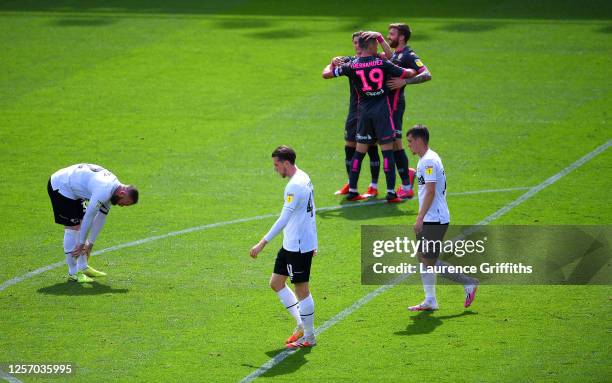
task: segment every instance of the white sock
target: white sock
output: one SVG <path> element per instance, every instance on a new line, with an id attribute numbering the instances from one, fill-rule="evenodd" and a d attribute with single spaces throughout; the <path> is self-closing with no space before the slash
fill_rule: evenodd
<path id="1" fill-rule="evenodd" d="M 302 326 L 302 322 L 300 316 L 298 308 L 298 301 L 293 291 L 286 285 L 283 289 L 277 292 L 277 294 L 281 302 L 294 319 L 295 319 L 298 326 Z"/>
<path id="2" fill-rule="evenodd" d="M 377 183 L 370 183 L 370 187 L 377 189 Z"/>
<path id="3" fill-rule="evenodd" d="M 411 190 L 412 189 L 412 185 L 403 185 L 401 186 L 402 190 L 407 191 Z"/>
<path id="4" fill-rule="evenodd" d="M 300 301 L 299 306 L 299 310 L 301 318 L 304 328 L 304 337 L 314 336 L 314 303 L 311 293 L 304 300 Z"/>
<path id="5" fill-rule="evenodd" d="M 420 274 L 426 298 L 426 302 L 436 302 L 436 290 L 435 292 L 436 274 L 434 273 L 425 273 L 421 272 Z"/>
<path id="6" fill-rule="evenodd" d="M 87 268 L 88 266 L 87 260 L 87 256 L 86 255 L 82 255 L 78 257 L 77 262 L 77 266 L 79 271 L 80 271 Z"/>
<path id="7" fill-rule="evenodd" d="M 68 266 L 70 275 L 74 275 L 77 271 L 77 264 L 76 260 L 70 253 L 76 246 L 78 238 L 78 231 L 74 230 L 65 229 L 63 244 L 64 252 L 65 252 L 66 262 Z"/>

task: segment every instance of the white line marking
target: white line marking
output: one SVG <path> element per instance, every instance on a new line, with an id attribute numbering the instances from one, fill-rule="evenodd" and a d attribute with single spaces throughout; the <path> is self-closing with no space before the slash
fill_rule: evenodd
<path id="1" fill-rule="evenodd" d="M 581 166 L 596 156 L 609 148 L 612 144 L 612 140 L 608 140 L 608 141 L 565 168 L 558 173 L 552 176 L 540 184 L 532 188 L 527 192 L 509 204 L 505 206 L 493 214 L 479 222 L 477 225 L 485 225 L 507 213 L 509 211 L 522 203 L 543 189 L 559 180 L 561 178 L 577 168 Z"/>
<path id="2" fill-rule="evenodd" d="M 528 189 L 532 188 L 528 186 L 525 187 L 517 187 L 511 188 L 497 189 L 479 190 L 475 191 L 455 192 L 456 193 L 450 192 L 448 194 L 449 196 L 468 195 L 487 193 L 507 192 L 514 191 L 528 190 Z"/>
<path id="3" fill-rule="evenodd" d="M 0 377 L 10 383 L 23 383 L 23 382 L 11 375 L 1 370 L 0 371 Z"/>
<path id="4" fill-rule="evenodd" d="M 609 148 L 612 144 L 612 140 L 610 140 L 538 185 L 529 189 L 529 190 L 518 198 L 482 220 L 476 225 L 486 225 L 505 214 L 543 189 L 552 184 L 573 170 L 581 166 L 597 155 Z M 376 297 L 408 277 L 411 274 L 405 274 L 399 276 L 387 285 L 381 286 L 360 299 L 347 308 L 328 320 L 322 325 L 315 330 L 316 335 L 320 334 L 340 321 Z M 248 383 L 265 373 L 291 355 L 299 350 L 285 350 L 276 355 L 256 370 L 241 380 L 240 383 Z"/>
<path id="5" fill-rule="evenodd" d="M 246 218 L 202 225 L 147 238 L 110 247 L 93 252 L 92 255 L 97 255 L 139 245 L 158 240 L 189 233 L 224 226 L 240 223 L 277 217 L 279 213 L 274 213 Z M 63 260 L 49 265 L 38 268 L 23 275 L 15 277 L 0 284 L 0 292 L 11 286 L 38 275 L 66 264 Z M 351 204 L 341 205 L 319 208 L 315 209 L 319 212 L 337 210 L 346 208 L 361 207 L 385 203 L 385 200 L 377 200 Z M 449 196 L 456 195 L 462 195 L 484 193 L 502 192 L 526 189 L 530 187 L 521 187 L 517 188 L 493 189 L 478 191 L 473 191 L 449 193 Z"/>

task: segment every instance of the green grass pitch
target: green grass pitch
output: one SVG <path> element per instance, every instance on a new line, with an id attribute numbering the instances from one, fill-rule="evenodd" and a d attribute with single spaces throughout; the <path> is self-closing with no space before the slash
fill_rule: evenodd
<path id="1" fill-rule="evenodd" d="M 0 2 L 0 233 L 0 283 L 62 260 L 62 228 L 54 224 L 45 182 L 56 169 L 78 162 L 99 163 L 141 189 L 141 202 L 133 208 L 113 209 L 94 249 L 98 250 L 191 227 L 279 213 L 285 182 L 273 172 L 269 153 L 279 144 L 291 144 L 298 152 L 298 165 L 309 173 L 315 186 L 317 207 L 337 206 L 341 201 L 332 193 L 346 181 L 343 166 L 343 126 L 348 104 L 347 79 L 324 81 L 319 73 L 333 55 L 352 53 L 350 34 L 358 29 L 385 31 L 388 22 L 405 21 L 413 28 L 412 46 L 432 72 L 432 82 L 408 88 L 404 127 L 423 122 L 432 129 L 432 146 L 444 159 L 450 193 L 537 185 L 612 138 L 609 115 L 612 98 L 612 7 L 606 1 L 480 1 L 295 2 L 251 1 L 198 2 L 128 1 L 93 2 L 61 0 L 56 2 L 8 1 Z M 35 275 L 0 291 L 0 362 L 73 362 L 78 367 L 69 382 L 141 381 L 146 382 L 238 382 L 280 352 L 293 323 L 267 284 L 280 238 L 271 243 L 255 262 L 247 254 L 274 221 L 273 216 L 181 234 L 94 256 L 90 263 L 110 275 L 87 287 L 66 283 L 64 266 Z M 401 285 L 387 290 L 321 334 L 315 349 L 294 353 L 256 380 L 277 382 L 520 381 L 611 381 L 611 286 L 483 286 L 471 310 L 462 309 L 462 288 L 450 285 L 438 287 L 441 310 L 430 315 L 409 314 L 405 308 L 423 297 L 420 285 Z M 396 206 L 381 205 L 323 211 L 318 215 L 319 254 L 314 261 L 311 282 L 316 308 L 316 325 L 320 325 L 376 288 L 360 285 L 360 224 L 412 224 L 416 214 L 416 200 Z M 612 150 L 608 149 L 491 224 L 612 224 Z M 454 224 L 475 224 L 520 196 L 524 190 L 448 197 Z M 59 381 L 55 378 L 17 376 L 22 382 Z M 364 166 L 360 185 L 367 183 L 368 169 Z"/>

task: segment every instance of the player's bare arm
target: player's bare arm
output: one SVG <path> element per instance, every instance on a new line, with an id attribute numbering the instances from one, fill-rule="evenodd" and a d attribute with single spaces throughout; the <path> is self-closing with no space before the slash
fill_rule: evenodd
<path id="1" fill-rule="evenodd" d="M 83 248 L 82 252 L 88 257 L 90 256 L 94 243 L 92 242 L 87 241 L 83 247 Z"/>
<path id="2" fill-rule="evenodd" d="M 392 90 L 393 90 L 406 86 L 406 81 L 414 78 L 418 76 L 416 71 L 412 69 L 404 69 L 409 73 L 403 78 L 397 77 L 393 77 L 389 79 L 386 83 L 387 87 L 388 87 Z"/>
<path id="3" fill-rule="evenodd" d="M 257 258 L 257 256 L 263 249 L 267 243 L 268 242 L 264 239 L 261 239 L 258 243 L 251 248 L 250 252 L 250 256 L 255 259 Z"/>
<path id="4" fill-rule="evenodd" d="M 334 67 L 340 66 L 346 63 L 347 61 L 345 60 L 346 56 L 337 56 L 333 58 L 332 59 L 330 63 L 331 66 Z"/>
<path id="5" fill-rule="evenodd" d="M 413 77 L 405 79 L 404 80 L 405 85 L 411 85 L 423 83 L 431 80 L 432 78 L 431 74 L 427 68 L 428 67 L 425 67 L 421 68 L 420 73 Z"/>
<path id="6" fill-rule="evenodd" d="M 368 31 L 361 34 L 362 38 L 372 38 L 376 39 L 381 46 L 385 55 L 387 59 L 391 57 L 392 57 L 393 53 L 390 46 L 389 45 L 386 41 L 384 37 L 381 33 L 373 31 Z"/>
<path id="7" fill-rule="evenodd" d="M 322 77 L 325 79 L 329 79 L 334 78 L 334 76 L 333 72 L 334 68 L 332 65 L 333 64 L 328 64 L 324 69 L 322 73 Z"/>
<path id="8" fill-rule="evenodd" d="M 71 254 L 73 257 L 77 257 L 81 255 L 83 252 L 85 245 L 86 244 L 77 244 L 77 245 L 71 253 Z"/>
<path id="9" fill-rule="evenodd" d="M 421 207 L 415 223 L 413 228 L 417 235 L 422 231 L 423 227 L 423 220 L 432 204 L 433 200 L 434 200 L 436 183 L 434 182 L 427 182 L 426 185 L 426 191 L 425 198 Z"/>

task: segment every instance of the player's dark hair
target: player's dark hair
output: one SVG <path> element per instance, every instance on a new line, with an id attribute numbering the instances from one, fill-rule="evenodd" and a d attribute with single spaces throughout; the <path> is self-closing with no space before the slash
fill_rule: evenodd
<path id="1" fill-rule="evenodd" d="M 407 138 L 410 134 L 414 139 L 421 137 L 419 138 L 422 138 L 425 144 L 428 144 L 429 138 L 429 132 L 427 127 L 421 124 L 415 124 L 411 129 L 407 131 L 406 136 Z"/>
<path id="2" fill-rule="evenodd" d="M 406 24 L 402 23 L 390 23 L 388 29 L 394 28 L 398 30 L 399 35 L 403 35 L 405 39 L 406 44 L 407 43 L 411 36 L 411 31 L 410 27 Z"/>
<path id="3" fill-rule="evenodd" d="M 127 194 L 131 199 L 133 202 L 133 204 L 136 204 L 138 201 L 139 197 L 139 193 L 138 189 L 134 186 L 132 185 L 128 185 L 127 190 Z"/>
<path id="4" fill-rule="evenodd" d="M 364 32 L 362 31 L 357 31 L 352 34 L 352 39 L 354 39 L 356 37 L 362 36 L 360 35 Z"/>
<path id="5" fill-rule="evenodd" d="M 368 48 L 372 42 L 376 41 L 376 38 L 374 37 L 368 36 L 366 37 L 362 34 L 359 39 L 358 44 L 361 49 L 368 49 Z"/>
<path id="6" fill-rule="evenodd" d="M 293 165 L 295 164 L 296 156 L 296 154 L 294 150 L 290 147 L 283 145 L 282 145 L 278 147 L 272 152 L 272 158 L 277 158 L 282 161 L 288 161 Z"/>

